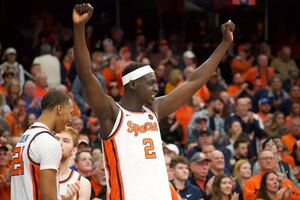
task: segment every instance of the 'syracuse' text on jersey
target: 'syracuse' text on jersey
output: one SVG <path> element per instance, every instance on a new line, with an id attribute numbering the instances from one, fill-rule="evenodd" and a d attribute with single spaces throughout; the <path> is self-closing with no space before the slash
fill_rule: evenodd
<path id="1" fill-rule="evenodd" d="M 40 187 L 40 170 L 51 169 L 58 170 L 62 154 L 62 152 L 60 144 L 54 137 L 50 132 L 47 126 L 39 122 L 35 122 L 26 132 L 22 134 L 13 152 L 12 160 L 11 183 L 11 198 L 14 200 L 41 200 Z M 58 194 L 58 200 L 60 197 Z"/>
<path id="2" fill-rule="evenodd" d="M 171 194 L 164 157 L 162 147 L 162 142 L 157 119 L 156 114 L 144 106 L 144 112 L 130 112 L 123 108 L 119 104 L 120 110 L 113 129 L 109 137 L 102 142 L 103 146 L 105 166 L 108 186 L 108 193 L 107 195 L 110 200 L 155 200 L 171 200 Z"/>

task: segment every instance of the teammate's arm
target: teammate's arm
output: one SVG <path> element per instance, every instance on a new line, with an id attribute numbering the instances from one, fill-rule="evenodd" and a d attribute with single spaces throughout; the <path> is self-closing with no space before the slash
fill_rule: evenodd
<path id="1" fill-rule="evenodd" d="M 223 40 L 218 46 L 208 59 L 196 69 L 186 81 L 175 89 L 169 94 L 162 97 L 157 98 L 154 103 L 154 108 L 158 115 L 160 119 L 165 117 L 176 110 L 180 106 L 185 102 L 202 86 L 210 79 L 213 73 L 216 69 L 219 63 L 231 45 L 233 41 L 233 33 L 235 26 L 230 20 L 221 26 L 223 36 Z"/>
<path id="2" fill-rule="evenodd" d="M 46 200 L 57 200 L 57 186 L 56 181 L 57 171 L 53 169 L 43 169 L 45 170 L 40 170 L 40 183 L 41 199 Z"/>
<path id="3" fill-rule="evenodd" d="M 81 177 L 80 184 L 79 196 L 79 200 L 89 200 L 91 195 L 91 186 L 90 182 L 86 179 L 87 178 Z"/>
<path id="4" fill-rule="evenodd" d="M 76 68 L 77 72 L 86 96 L 88 104 L 96 113 L 98 118 L 100 118 L 104 120 L 111 119 L 112 115 L 115 114 L 114 118 L 118 117 L 116 114 L 118 110 L 117 106 L 113 100 L 113 99 L 107 96 L 104 91 L 97 79 L 93 74 L 91 68 L 91 64 L 90 55 L 86 44 L 85 35 L 85 25 L 91 17 L 93 12 L 93 7 L 89 4 L 76 4 L 73 10 L 73 15 L 74 41 L 74 52 Z M 112 112 L 112 108 L 115 112 Z"/>

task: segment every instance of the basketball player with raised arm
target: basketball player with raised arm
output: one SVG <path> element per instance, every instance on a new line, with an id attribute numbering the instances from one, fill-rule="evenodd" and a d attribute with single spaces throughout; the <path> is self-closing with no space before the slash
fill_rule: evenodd
<path id="1" fill-rule="evenodd" d="M 60 133 L 55 133 L 55 138 L 60 142 L 62 149 L 62 157 L 61 162 L 59 168 L 59 172 L 58 177 L 59 181 L 60 195 L 64 197 L 72 195 L 67 191 L 72 185 L 77 184 L 79 185 L 79 189 L 74 195 L 72 199 L 75 200 L 89 200 L 91 195 L 91 185 L 89 181 L 84 177 L 74 170 L 70 169 L 70 162 L 74 154 L 76 154 L 77 150 L 79 134 L 76 130 L 71 127 L 66 127 L 66 129 Z"/>
<path id="2" fill-rule="evenodd" d="M 107 197 L 112 200 L 170 200 L 172 199 L 162 147 L 162 143 L 158 124 L 158 120 L 167 116 L 174 111 L 185 102 L 202 86 L 207 82 L 216 69 L 218 65 L 233 41 L 233 33 L 235 26 L 230 20 L 221 26 L 223 36 L 223 40 L 208 59 L 192 73 L 188 79 L 169 94 L 163 97 L 155 98 L 158 91 L 155 75 L 151 66 L 138 63 L 132 63 L 125 67 L 122 73 L 122 79 L 124 87 L 124 95 L 119 102 L 115 102 L 110 96 L 106 95 L 103 89 L 92 72 L 90 56 L 88 50 L 85 39 L 85 25 L 91 17 L 93 12 L 93 7 L 89 4 L 75 5 L 73 12 L 74 46 L 75 59 L 77 70 L 81 83 L 86 95 L 88 103 L 94 111 L 100 122 L 103 148 L 107 179 Z"/>
<path id="3" fill-rule="evenodd" d="M 11 198 L 14 200 L 52 200 L 61 199 L 58 192 L 58 188 L 57 173 L 62 155 L 62 150 L 60 144 L 54 137 L 53 132 L 60 132 L 64 130 L 66 125 L 70 122 L 73 110 L 73 104 L 70 98 L 66 95 L 58 91 L 50 91 L 43 97 L 41 104 L 42 114 L 32 126 L 22 134 L 16 146 L 13 151 L 12 161 L 11 182 Z"/>

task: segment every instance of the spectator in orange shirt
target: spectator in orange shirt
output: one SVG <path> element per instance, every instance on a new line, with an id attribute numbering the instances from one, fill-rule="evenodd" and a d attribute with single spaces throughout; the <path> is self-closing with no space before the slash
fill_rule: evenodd
<path id="1" fill-rule="evenodd" d="M 260 89 L 261 88 L 265 88 L 270 85 L 270 79 L 274 74 L 274 69 L 270 67 L 268 67 L 268 58 L 266 55 L 262 54 L 260 54 L 257 58 L 257 66 L 255 66 L 247 70 L 247 71 L 244 75 L 244 80 L 252 84 L 253 88 L 253 91 L 256 91 Z"/>
<path id="2" fill-rule="evenodd" d="M 283 200 L 288 199 L 291 197 L 292 191 L 290 187 L 285 186 L 281 187 L 280 180 L 280 178 L 278 174 L 274 172 L 266 172 L 262 177 L 260 185 L 260 188 L 256 197 L 257 197 L 256 200 Z"/>
<path id="3" fill-rule="evenodd" d="M 168 94 L 172 91 L 181 83 L 182 83 L 183 79 L 183 75 L 181 71 L 182 70 L 176 69 L 172 69 L 169 74 L 168 82 L 167 83 L 165 89 L 165 94 Z"/>
<path id="4" fill-rule="evenodd" d="M 9 149 L 5 146 L 1 146 L 0 149 L 0 196 L 2 200 L 9 200 L 11 199 L 10 192 L 10 162 Z"/>
<path id="5" fill-rule="evenodd" d="M 253 65 L 253 61 L 254 59 L 251 52 L 250 46 L 247 44 L 242 44 L 238 46 L 237 51 L 237 55 L 232 59 L 231 64 L 231 68 L 234 74 L 235 73 L 241 73 L 241 75 L 244 75 L 248 69 L 250 69 Z"/>
<path id="6" fill-rule="evenodd" d="M 243 78 L 240 73 L 235 73 L 233 76 L 233 83 L 228 86 L 227 91 L 228 94 L 235 99 L 238 99 L 239 97 L 248 96 L 252 96 L 253 94 L 253 93 L 249 88 L 249 84 L 245 82 Z"/>
<path id="7" fill-rule="evenodd" d="M 92 159 L 92 169 L 91 176 L 87 177 L 90 180 L 91 184 L 91 199 L 97 198 L 100 199 L 105 199 L 106 193 L 106 179 L 105 175 L 103 159 L 102 160 L 102 155 L 98 156 L 94 156 Z"/>
<path id="8" fill-rule="evenodd" d="M 257 113 L 259 117 L 260 117 L 263 122 L 265 122 L 267 119 L 269 113 L 270 115 L 271 108 L 271 104 L 270 106 L 271 101 L 267 98 L 263 98 L 258 101 L 259 112 Z"/>
<path id="9" fill-rule="evenodd" d="M 294 117 L 291 121 L 291 125 L 289 129 L 290 129 L 290 133 L 289 133 L 286 135 L 282 136 L 282 141 L 283 143 L 287 148 L 290 154 L 292 153 L 293 149 L 293 147 L 298 140 L 300 140 L 300 120 L 295 118 Z"/>
<path id="10" fill-rule="evenodd" d="M 45 73 L 41 72 L 42 73 L 37 74 L 34 78 L 36 85 L 35 93 L 35 97 L 40 98 L 38 99 L 42 99 L 44 96 L 48 91 L 48 86 L 47 77 Z"/>
<path id="11" fill-rule="evenodd" d="M 293 157 L 287 154 L 284 150 L 284 146 L 280 136 L 275 136 L 274 138 L 273 136 L 273 141 L 275 142 L 278 149 L 279 154 L 280 153 L 282 160 L 289 164 L 293 170 L 295 167 L 295 161 Z"/>
<path id="12" fill-rule="evenodd" d="M 267 172 L 273 172 L 277 167 L 274 154 L 271 151 L 265 150 L 260 153 L 258 162 L 259 162 L 261 168 L 261 172 L 258 174 L 250 178 L 245 182 L 243 190 L 243 196 L 245 200 L 255 200 L 259 190 L 260 190 L 260 185 L 262 178 L 263 175 Z M 292 191 L 292 193 L 290 197 L 289 196 L 289 200 L 296 200 L 300 198 L 300 193 L 296 186 L 292 183 L 289 179 L 282 177 L 282 185 L 286 187 L 290 187 Z"/>
<path id="13" fill-rule="evenodd" d="M 15 73 L 14 68 L 10 66 L 7 66 L 5 70 L 2 75 L 3 81 L 3 82 L 0 87 L 0 93 L 4 94 L 6 97 L 8 94 L 8 88 L 10 84 L 11 84 L 13 80 L 16 80 L 14 79 Z"/>

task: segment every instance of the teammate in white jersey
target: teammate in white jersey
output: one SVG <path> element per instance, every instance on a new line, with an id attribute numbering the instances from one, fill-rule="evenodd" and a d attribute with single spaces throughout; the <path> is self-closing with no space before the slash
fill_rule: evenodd
<path id="1" fill-rule="evenodd" d="M 61 146 L 52 134 L 52 131 L 56 132 L 60 132 L 64 130 L 66 124 L 70 122 L 73 109 L 73 104 L 70 98 L 66 95 L 58 91 L 49 91 L 44 97 L 41 103 L 42 114 L 32 126 L 22 134 L 13 152 L 12 160 L 11 193 L 11 198 L 14 200 L 50 200 L 60 199 L 58 192 L 57 172 L 62 154 Z"/>
<path id="2" fill-rule="evenodd" d="M 73 196 L 72 200 L 89 200 L 91 192 L 91 185 L 89 181 L 85 177 L 81 176 L 78 172 L 70 169 L 70 162 L 72 158 L 76 153 L 78 144 L 79 133 L 74 129 L 70 127 L 66 127 L 66 129 L 60 133 L 55 133 L 55 138 L 60 142 L 62 149 L 62 157 L 61 162 L 59 168 L 59 172 L 58 177 L 59 181 L 60 195 L 64 197 L 69 196 Z M 76 193 L 71 193 L 74 192 Z"/>
<path id="3" fill-rule="evenodd" d="M 166 167 L 162 150 L 162 143 L 157 120 L 166 117 L 189 99 L 202 86 L 206 83 L 215 71 L 220 62 L 233 41 L 233 36 L 234 24 L 230 21 L 222 25 L 223 40 L 210 57 L 190 75 L 188 79 L 169 94 L 163 97 L 155 98 L 158 91 L 155 74 L 150 66 L 139 63 L 132 63 L 125 67 L 122 73 L 122 79 L 124 87 L 124 95 L 118 105 L 112 98 L 105 94 L 105 89 L 103 89 L 92 72 L 90 57 L 85 39 L 85 25 L 92 15 L 93 7 L 89 4 L 75 5 L 73 12 L 74 42 L 75 63 L 79 77 L 87 98 L 88 103 L 94 111 L 99 120 L 101 129 L 101 135 L 103 142 L 104 158 L 106 169 L 108 198 L 114 200 L 116 199 L 121 200 L 170 200 L 172 195 L 169 185 Z"/>

